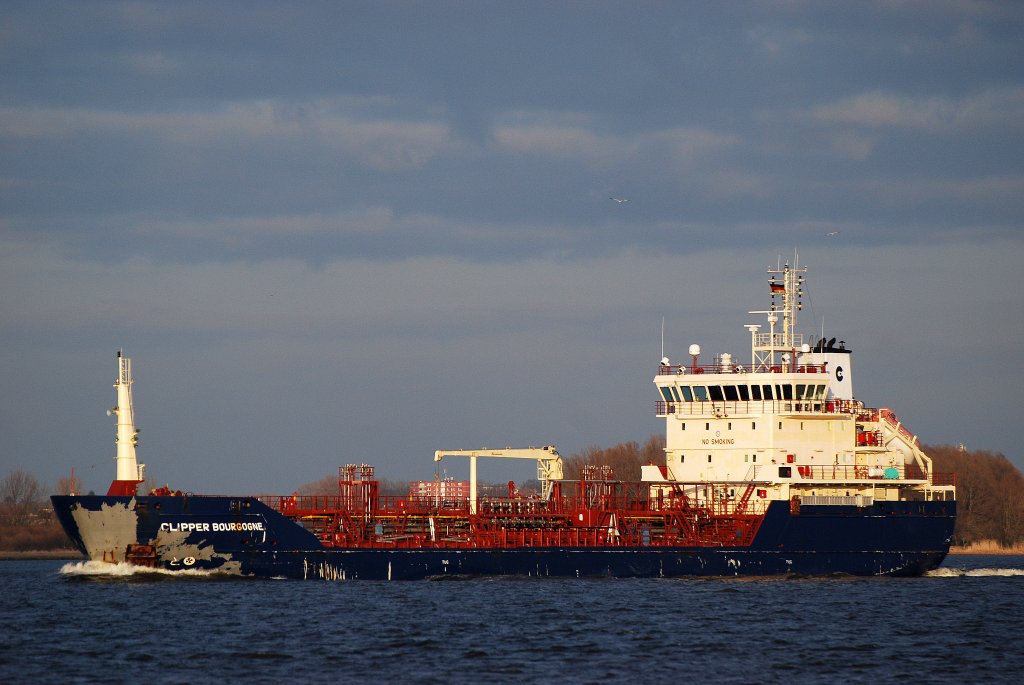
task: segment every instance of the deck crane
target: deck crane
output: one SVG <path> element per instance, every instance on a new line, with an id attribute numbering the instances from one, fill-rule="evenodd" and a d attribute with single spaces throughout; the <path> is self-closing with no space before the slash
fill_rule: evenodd
<path id="1" fill-rule="evenodd" d="M 445 456 L 464 456 L 470 458 L 470 514 L 477 513 L 477 459 L 481 457 L 492 458 L 532 459 L 537 461 L 538 469 L 538 477 L 542 486 L 542 497 L 546 500 L 550 499 L 556 482 L 562 481 L 563 475 L 562 460 L 554 445 L 539 447 L 467 450 L 439 450 L 435 452 L 434 461 L 439 463 Z"/>

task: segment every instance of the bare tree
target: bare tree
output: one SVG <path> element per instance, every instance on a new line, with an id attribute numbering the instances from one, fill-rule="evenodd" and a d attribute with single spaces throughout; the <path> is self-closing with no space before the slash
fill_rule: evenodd
<path id="1" fill-rule="evenodd" d="M 27 522 L 32 511 L 38 507 L 41 498 L 42 488 L 34 476 L 22 470 L 15 470 L 0 480 L 0 505 L 2 505 L 2 516 L 5 522 L 14 525 L 21 525 Z"/>
<path id="2" fill-rule="evenodd" d="M 626 442 L 607 448 L 591 446 L 566 458 L 564 468 L 567 480 L 579 480 L 583 465 L 601 465 L 613 467 L 616 479 L 635 483 L 641 479 L 641 466 L 650 463 L 664 463 L 664 437 L 656 435 L 650 438 L 645 445 L 641 446 L 636 442 Z"/>
<path id="3" fill-rule="evenodd" d="M 336 495 L 338 492 L 338 475 L 327 475 L 320 479 L 300 486 L 297 491 L 303 495 Z"/>
<path id="4" fill-rule="evenodd" d="M 62 477 L 57 480 L 56 494 L 61 495 L 81 494 L 82 488 L 82 484 L 80 479 L 76 478 L 73 480 L 69 477 Z"/>
<path id="5" fill-rule="evenodd" d="M 983 450 L 973 451 L 949 445 L 925 446 L 925 451 L 933 460 L 937 472 L 956 472 L 957 498 L 957 518 L 955 538 L 959 544 L 968 544 L 990 539 L 1006 546 L 1020 543 L 1024 538 L 1024 477 L 1004 455 Z"/>

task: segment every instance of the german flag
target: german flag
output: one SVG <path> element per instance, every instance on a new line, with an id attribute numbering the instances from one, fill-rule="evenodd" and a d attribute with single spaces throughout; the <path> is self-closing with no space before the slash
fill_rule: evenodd
<path id="1" fill-rule="evenodd" d="M 776 283 L 772 282 L 774 283 L 770 283 L 771 294 L 780 293 L 785 293 L 785 288 L 783 284 Z"/>

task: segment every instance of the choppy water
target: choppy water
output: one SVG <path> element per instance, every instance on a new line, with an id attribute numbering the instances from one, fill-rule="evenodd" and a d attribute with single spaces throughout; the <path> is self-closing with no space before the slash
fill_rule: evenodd
<path id="1" fill-rule="evenodd" d="M 827 683 L 1018 683 L 1024 681 L 1024 557 L 955 556 L 930 576 L 911 579 L 684 579 L 608 580 L 482 579 L 388 583 L 365 581 L 335 583 L 230 579 L 200 575 L 186 577 L 134 572 L 102 565 L 51 561 L 0 561 L 0 683 L 194 683 L 219 681 L 261 683 L 381 682 L 402 683 Z"/>

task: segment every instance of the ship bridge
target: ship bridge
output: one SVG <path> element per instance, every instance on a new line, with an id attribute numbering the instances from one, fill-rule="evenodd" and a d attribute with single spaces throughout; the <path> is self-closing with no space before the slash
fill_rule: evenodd
<path id="1" fill-rule="evenodd" d="M 751 415 L 789 412 L 832 411 L 843 404 L 830 392 L 830 380 L 824 365 L 801 365 L 794 372 L 744 373 L 741 366 L 733 373 L 724 373 L 721 367 L 699 367 L 684 377 L 685 367 L 662 366 L 655 381 L 663 399 L 657 402 L 656 411 L 660 417 L 671 414 L 690 415 L 726 415 L 747 414 Z"/>
<path id="2" fill-rule="evenodd" d="M 746 324 L 750 337 L 749 363 L 739 363 L 728 353 L 719 354 L 710 362 L 701 361 L 699 344 L 689 346 L 690 364 L 677 364 L 663 357 L 654 381 L 660 396 L 656 403 L 656 415 L 666 420 L 666 460 L 664 468 L 650 467 L 645 470 L 645 480 L 709 484 L 708 492 L 747 493 L 753 487 L 764 498 L 818 497 L 849 498 L 850 503 L 875 500 L 952 499 L 953 485 L 932 472 L 932 461 L 920 448 L 915 437 L 887 410 L 869 409 L 853 396 L 851 354 L 844 342 L 822 337 L 808 343 L 794 330 L 801 305 L 805 268 L 787 267 L 769 271 L 772 300 L 769 309 L 749 313 L 764 315 L 766 324 Z M 700 499 L 700 487 L 689 494 Z"/>

